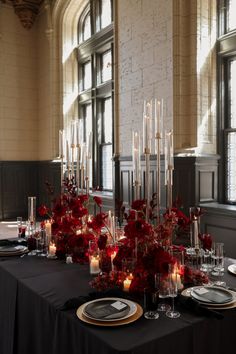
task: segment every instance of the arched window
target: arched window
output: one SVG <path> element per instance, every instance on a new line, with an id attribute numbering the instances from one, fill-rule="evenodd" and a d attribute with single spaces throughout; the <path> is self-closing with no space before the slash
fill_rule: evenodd
<path id="1" fill-rule="evenodd" d="M 79 118 L 83 120 L 84 128 L 84 142 L 88 142 L 88 137 L 91 131 L 93 136 L 93 148 L 92 173 L 90 187 L 98 187 L 103 190 L 111 191 L 113 187 L 112 184 L 112 165 L 113 143 L 113 43 L 112 0 L 90 0 L 89 4 L 81 15 L 78 25 L 78 34 L 79 42 L 78 49 L 79 89 L 78 101 L 79 113 Z"/>
<path id="2" fill-rule="evenodd" d="M 221 178 L 223 187 L 221 192 L 222 196 L 222 201 L 228 203 L 236 204 L 236 19 L 235 15 L 236 9 L 236 4 L 235 0 L 219 0 L 218 3 L 219 25 L 218 43 L 219 83 L 219 117 L 220 149 L 220 153 L 222 157 L 221 170 Z"/>

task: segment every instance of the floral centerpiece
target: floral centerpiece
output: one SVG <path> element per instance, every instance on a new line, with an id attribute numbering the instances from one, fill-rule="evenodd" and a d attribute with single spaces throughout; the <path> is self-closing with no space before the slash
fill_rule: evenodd
<path id="1" fill-rule="evenodd" d="M 146 222 L 146 200 L 137 200 L 133 202 L 129 211 L 124 214 L 126 222 L 124 229 L 124 238 L 117 240 L 109 228 L 108 213 L 102 212 L 102 200 L 98 197 L 89 198 L 87 194 L 78 194 L 73 178 L 64 180 L 64 191 L 59 197 L 54 199 L 51 209 L 43 205 L 39 209 L 39 215 L 51 219 L 52 236 L 56 242 L 56 254 L 58 258 L 65 258 L 66 254 L 71 254 L 73 262 L 84 263 L 89 262 L 89 241 L 96 241 L 99 250 L 101 266 L 101 272 L 89 284 L 98 290 L 103 290 L 116 287 L 122 289 L 127 279 L 129 283 L 129 291 L 133 293 L 141 293 L 145 287 L 154 287 L 155 273 L 164 278 L 168 275 L 169 265 L 174 264 L 176 261 L 173 250 L 178 249 L 184 252 L 184 247 L 172 245 L 174 235 L 181 230 L 185 231 L 189 224 L 189 220 L 181 210 L 175 206 L 163 214 L 162 222 L 156 224 L 154 211 L 155 203 L 150 202 L 150 222 Z M 184 276 L 187 283 L 192 282 L 196 283 L 207 282 L 207 278 L 202 275 L 200 271 L 192 270 L 186 268 L 186 272 L 180 274 L 184 282 Z M 93 216 L 88 212 L 92 202 L 97 205 L 99 212 Z M 129 269 L 124 269 L 123 260 L 133 259 L 133 266 Z M 202 237 L 209 243 L 209 239 L 206 235 Z"/>
<path id="2" fill-rule="evenodd" d="M 93 216 L 89 214 L 89 205 L 90 201 L 88 195 L 84 194 L 78 195 L 76 191 L 76 186 L 73 179 L 66 179 L 64 182 L 64 192 L 58 197 L 53 200 L 51 209 L 44 205 L 40 206 L 38 210 L 40 216 L 51 220 L 52 237 L 56 242 L 56 254 L 58 258 L 65 258 L 66 254 L 71 254 L 72 256 L 73 262 L 83 263 L 88 262 L 88 251 L 89 241 L 92 240 L 98 239 L 101 234 L 101 229 L 106 226 L 106 221 L 107 215 L 101 211 L 101 198 L 97 197 L 93 197 L 93 202 L 96 203 L 99 208 L 100 212 Z"/>

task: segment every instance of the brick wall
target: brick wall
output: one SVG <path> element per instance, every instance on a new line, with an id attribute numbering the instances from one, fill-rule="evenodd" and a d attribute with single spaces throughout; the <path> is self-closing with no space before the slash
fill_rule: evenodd
<path id="1" fill-rule="evenodd" d="M 172 0 L 119 0 L 117 5 L 118 9 L 117 18 L 118 23 L 116 37 L 117 35 L 118 81 L 118 109 L 116 113 L 118 117 L 118 121 L 119 143 L 116 147 L 117 152 L 124 156 L 131 155 L 131 133 L 133 129 L 142 131 L 142 116 L 143 100 L 155 97 L 165 99 L 167 109 L 165 117 L 165 123 L 167 128 L 171 128 L 173 124 L 173 70 L 172 59 L 173 55 L 172 50 Z"/>

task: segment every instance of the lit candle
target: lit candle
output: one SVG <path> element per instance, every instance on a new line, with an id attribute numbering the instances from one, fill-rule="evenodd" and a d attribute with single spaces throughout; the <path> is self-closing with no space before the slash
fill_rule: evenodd
<path id="1" fill-rule="evenodd" d="M 115 250 L 111 255 L 111 262 L 112 270 L 114 270 L 114 266 L 113 261 L 116 256 L 117 252 Z"/>
<path id="2" fill-rule="evenodd" d="M 91 256 L 90 259 L 90 274 L 98 274 L 100 272 L 99 261 L 99 256 Z"/>
<path id="3" fill-rule="evenodd" d="M 55 256 L 56 254 L 56 247 L 55 243 L 50 243 L 49 246 L 49 255 L 51 256 Z"/>
<path id="4" fill-rule="evenodd" d="M 176 267 L 172 275 L 172 279 L 174 283 L 176 283 L 177 288 L 178 290 L 182 290 L 184 286 L 183 285 L 181 280 L 181 276 L 178 272 L 178 270 Z"/>
<path id="5" fill-rule="evenodd" d="M 50 220 L 47 220 L 45 223 L 45 229 L 46 237 L 47 235 L 49 242 L 51 238 L 51 224 Z"/>
<path id="6" fill-rule="evenodd" d="M 123 285 L 123 289 L 125 292 L 129 292 L 130 284 L 131 286 L 132 279 L 129 279 L 128 277 L 124 280 Z"/>

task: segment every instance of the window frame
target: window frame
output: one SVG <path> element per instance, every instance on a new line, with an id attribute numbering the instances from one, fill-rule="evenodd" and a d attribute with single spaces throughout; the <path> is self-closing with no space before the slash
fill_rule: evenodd
<path id="1" fill-rule="evenodd" d="M 229 83 L 229 67 L 230 61 L 236 58 L 236 28 L 228 32 L 227 31 L 227 12 L 228 0 L 218 0 L 218 28 L 217 51 L 217 78 L 218 86 L 217 98 L 218 126 L 218 151 L 221 157 L 219 165 L 219 202 L 226 204 L 236 205 L 236 201 L 229 201 L 227 195 L 227 160 L 228 156 L 227 151 L 227 134 L 233 130 L 229 128 L 230 111 L 229 94 L 230 90 Z"/>
<path id="2" fill-rule="evenodd" d="M 93 1 L 91 0 L 89 5 L 86 8 L 79 21 L 78 28 L 78 38 L 80 38 L 79 32 L 82 27 L 82 22 L 85 17 L 84 14 L 90 11 L 91 17 L 91 37 L 83 42 L 79 42 L 77 49 L 77 52 L 79 84 L 78 103 L 79 117 L 83 117 L 83 106 L 89 103 L 92 105 L 93 145 L 93 159 L 92 161 L 93 181 L 92 188 L 102 187 L 102 168 L 101 147 L 99 146 L 98 127 L 99 118 L 102 122 L 102 113 L 101 102 L 108 97 L 112 97 L 112 154 L 114 154 L 114 85 L 113 44 L 114 37 L 113 36 L 114 26 L 112 20 L 111 24 L 97 32 L 96 31 L 96 23 L 97 19 L 96 14 L 96 6 L 101 2 L 97 0 Z M 99 82 L 97 72 L 101 67 L 97 65 L 101 59 L 101 54 L 111 49 L 112 63 L 112 79 L 105 82 Z M 84 64 L 89 61 L 91 59 L 91 65 L 92 85 L 91 89 L 84 90 L 80 90 L 83 78 L 82 69 Z M 114 188 L 110 189 L 102 189 L 105 191 L 112 192 Z"/>

